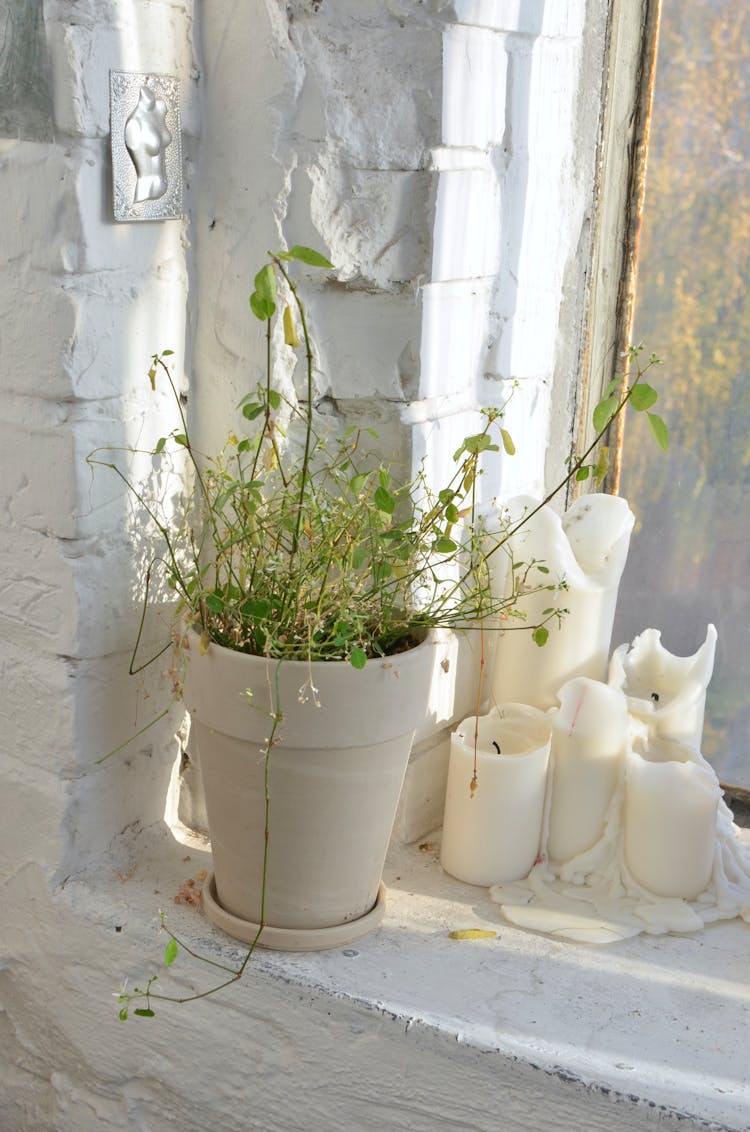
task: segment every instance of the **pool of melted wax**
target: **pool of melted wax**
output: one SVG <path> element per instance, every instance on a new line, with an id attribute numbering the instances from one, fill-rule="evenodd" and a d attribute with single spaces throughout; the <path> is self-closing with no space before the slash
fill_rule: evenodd
<path id="1" fill-rule="evenodd" d="M 718 801 L 712 874 L 708 888 L 694 901 L 658 896 L 639 885 L 629 872 L 624 854 L 622 827 L 623 784 L 621 780 L 610 805 L 602 838 L 589 850 L 563 865 L 553 865 L 546 860 L 546 831 L 541 858 L 524 881 L 490 887 L 490 898 L 501 906 L 503 917 L 517 927 L 579 942 L 606 944 L 641 934 L 692 933 L 712 922 L 740 917 L 750 924 L 750 829 L 741 829 L 723 798 Z M 714 773 L 702 755 L 694 751 L 695 761 Z M 738 818 L 750 816 L 750 807 L 739 805 Z"/>

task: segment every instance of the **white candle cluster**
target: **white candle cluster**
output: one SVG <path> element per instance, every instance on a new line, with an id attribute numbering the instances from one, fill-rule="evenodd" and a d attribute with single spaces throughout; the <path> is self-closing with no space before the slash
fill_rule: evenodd
<path id="1" fill-rule="evenodd" d="M 691 657 L 677 657 L 663 647 L 658 630 L 648 628 L 631 644 L 616 649 L 607 667 L 618 587 L 634 519 L 626 502 L 611 496 L 590 495 L 578 500 L 562 519 L 544 506 L 512 540 L 511 560 L 533 588 L 546 578 L 554 589 L 530 594 L 522 605 L 533 626 L 554 603 L 570 611 L 540 649 L 526 632 L 504 632 L 497 646 L 492 686 L 494 705 L 487 715 L 466 720 L 453 735 L 441 860 L 446 871 L 469 883 L 487 885 L 506 919 L 519 926 L 587 942 L 607 942 L 644 932 L 695 931 L 710 921 L 740 916 L 750 922 L 750 847 L 741 841 L 715 773 L 701 752 L 706 691 L 713 669 L 717 630 L 709 625 L 704 645 Z M 538 504 L 524 496 L 509 505 L 511 522 L 531 513 Z M 508 591 L 510 574 L 503 569 L 496 585 Z"/>

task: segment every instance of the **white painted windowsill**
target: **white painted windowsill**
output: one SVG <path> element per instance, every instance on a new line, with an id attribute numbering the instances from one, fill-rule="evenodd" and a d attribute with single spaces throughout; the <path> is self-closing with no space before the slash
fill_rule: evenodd
<path id="1" fill-rule="evenodd" d="M 414 1027 L 450 1044 L 450 1064 L 458 1094 L 477 1053 L 498 1089 L 531 1071 L 553 1098 L 573 1093 L 592 1117 L 586 1128 L 706 1127 L 741 1130 L 750 1122 L 747 1021 L 750 998 L 750 927 L 741 920 L 717 924 L 691 936 L 644 936 L 601 948 L 556 941 L 507 926 L 483 890 L 452 880 L 439 868 L 437 836 L 418 845 L 394 848 L 386 868 L 387 904 L 383 925 L 369 936 L 344 949 L 305 955 L 257 951 L 243 981 L 198 1006 L 161 1006 L 154 1022 L 128 1021 L 127 1027 L 189 1027 L 192 1011 L 200 1011 L 201 1025 L 222 1025 L 222 1016 L 240 1009 L 251 1015 L 260 983 L 283 1008 L 284 986 L 362 1013 L 363 1007 L 404 1035 Z M 166 939 L 157 932 L 159 907 L 165 908 L 171 928 L 192 947 L 226 963 L 237 963 L 244 951 L 212 926 L 198 909 L 174 906 L 174 896 L 182 883 L 211 866 L 206 850 L 177 844 L 165 829 L 143 832 L 84 877 L 68 881 L 59 895 L 77 914 L 122 943 L 123 968 L 115 978 L 130 976 L 130 985 L 156 970 Z M 207 987 L 214 975 L 182 954 L 170 973 L 161 970 L 160 989 L 185 994 L 188 986 Z M 496 1105 L 485 1127 L 574 1128 L 529 1112 L 528 1123 L 499 1124 Z M 491 928 L 498 937 L 479 941 L 452 941 L 448 931 L 472 927 Z M 463 1126 L 438 1115 L 432 1126 L 437 1129 Z M 602 1105 L 612 1108 L 609 1122 L 598 1115 Z M 474 1114 L 466 1128 L 485 1128 Z M 397 1121 L 387 1127 L 424 1127 Z"/>

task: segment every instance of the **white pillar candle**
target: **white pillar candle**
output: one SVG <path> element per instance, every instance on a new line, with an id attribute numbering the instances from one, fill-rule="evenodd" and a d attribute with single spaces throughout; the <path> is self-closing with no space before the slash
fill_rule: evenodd
<path id="1" fill-rule="evenodd" d="M 560 708 L 549 713 L 552 726 L 552 785 L 547 846 L 548 857 L 555 863 L 566 863 L 591 848 L 603 836 L 608 809 L 618 784 L 623 759 L 628 743 L 629 723 L 626 699 L 621 692 L 601 682 L 579 677 L 565 684 L 558 693 Z"/>
<path id="2" fill-rule="evenodd" d="M 594 493 L 578 499 L 562 518 L 548 505 L 539 510 L 509 541 L 513 562 L 525 564 L 506 574 L 507 557 L 502 548 L 496 552 L 498 574 L 518 580 L 524 576 L 526 593 L 521 593 L 514 605 L 524 616 L 524 621 L 506 620 L 509 631 L 500 632 L 495 657 L 492 687 L 495 702 L 523 702 L 545 710 L 553 706 L 558 689 L 568 680 L 580 675 L 599 680 L 605 680 L 619 583 L 625 564 L 634 517 L 625 499 Z M 508 506 L 508 516 L 513 526 L 538 505 L 531 497 L 520 496 Z M 549 638 L 542 647 L 537 645 L 523 625 L 534 625 L 546 620 Z M 567 610 L 560 626 L 543 611 L 554 607 Z M 512 582 L 505 583 L 505 594 L 512 592 Z M 548 587 L 537 593 L 527 592 L 539 586 Z M 539 564 L 526 569 L 533 559 Z"/>
<path id="3" fill-rule="evenodd" d="M 627 760 L 624 809 L 624 852 L 626 866 L 635 882 L 653 894 L 661 897 L 694 900 L 707 889 L 711 880 L 716 844 L 716 816 L 721 791 L 716 777 L 708 767 L 697 762 L 695 751 L 672 740 L 657 739 L 642 752 L 632 751 Z"/>
<path id="4" fill-rule="evenodd" d="M 483 886 L 521 879 L 528 874 L 539 856 L 550 745 L 550 725 L 544 714 L 523 705 L 509 704 L 496 708 L 487 715 L 479 717 L 476 754 L 476 779 L 474 783 L 476 717 L 467 718 L 452 736 L 441 857 L 443 868 L 453 876 L 468 883 Z"/>
<path id="5" fill-rule="evenodd" d="M 708 628 L 704 643 L 693 656 L 683 657 L 673 655 L 662 645 L 660 632 L 652 628 L 645 630 L 629 645 L 625 644 L 616 649 L 610 662 L 609 683 L 623 691 L 627 698 L 630 713 L 645 723 L 652 734 L 677 740 L 700 749 L 702 740 L 706 692 L 713 671 L 717 632 L 712 623 Z"/>

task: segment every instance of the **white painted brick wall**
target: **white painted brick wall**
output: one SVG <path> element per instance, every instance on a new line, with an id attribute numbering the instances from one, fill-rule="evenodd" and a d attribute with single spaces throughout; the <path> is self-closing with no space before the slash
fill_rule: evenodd
<path id="1" fill-rule="evenodd" d="M 10 1006 L 11 1098 L 0 1096 L 0 1121 L 11 1132 L 88 1132 L 165 1126 L 177 1097 L 182 1132 L 206 1125 L 184 1098 L 209 1086 L 195 1080 L 208 1030 L 221 1036 L 231 1005 L 201 1015 L 200 1031 L 185 1030 L 191 1058 L 175 1059 L 170 1039 L 153 1084 L 150 1048 L 142 1033 L 99 1022 L 117 978 L 110 939 L 88 986 L 91 898 L 76 918 L 62 911 L 55 886 L 161 819 L 179 717 L 167 720 L 101 768 L 94 761 L 160 711 L 168 677 L 127 678 L 128 648 L 137 622 L 137 537 L 122 487 L 101 469 L 92 481 L 84 456 L 99 443 L 151 445 L 175 423 L 164 396 L 151 396 L 145 374 L 150 354 L 172 347 L 196 436 L 209 451 L 222 444 L 237 401 L 261 376 L 262 331 L 248 313 L 247 296 L 266 249 L 285 242 L 317 245 L 342 267 L 337 284 L 311 278 L 310 305 L 319 351 L 318 389 L 347 422 L 375 419 L 387 450 L 425 459 L 437 480 L 463 436 L 477 428 L 477 407 L 503 402 L 514 376 L 522 380 L 508 417 L 520 457 L 498 462 L 486 492 L 538 489 L 544 479 L 550 403 L 568 398 L 580 343 L 596 130 L 579 108 L 601 47 L 605 4 L 584 24 L 584 0 L 388 0 L 247 0 L 206 3 L 194 28 L 194 0 L 46 0 L 44 10 L 53 69 L 55 144 L 0 141 L 0 190 L 8 216 L 0 274 L 0 671 L 3 682 L 2 771 L 10 821 L 1 823 L 0 890 L 4 895 L 3 962 Z M 109 69 L 179 73 L 182 81 L 188 216 L 184 222 L 116 226 L 110 218 Z M 399 818 L 399 835 L 410 839 L 439 818 L 447 745 L 422 739 Z M 238 1128 L 237 1063 L 244 1049 L 221 1049 L 222 1078 L 212 1081 L 216 1127 Z M 44 958 L 51 948 L 82 975 L 60 979 Z M 282 1026 L 293 1049 L 295 1028 L 291 1013 Z M 121 885 L 100 863 L 100 883 Z M 347 1127 L 345 1104 L 330 1129 Z M 128 900 L 125 888 L 118 904 L 126 921 Z"/>
<path id="2" fill-rule="evenodd" d="M 185 223 L 119 226 L 112 221 L 109 161 L 109 68 L 178 71 L 183 81 L 183 125 L 196 132 L 191 4 L 153 0 L 147 4 L 47 1 L 44 12 L 53 73 L 55 142 L 0 141 L 0 181 L 6 216 L 0 277 L 2 348 L 0 355 L 0 664 L 3 674 L 4 733 L 12 781 L 23 782 L 23 800 L 1 855 L 16 868 L 30 838 L 33 858 L 50 877 L 82 867 L 126 825 L 159 820 L 174 749 L 174 719 L 136 743 L 131 756 L 97 771 L 94 760 L 157 712 L 157 677 L 132 682 L 125 673 L 139 613 L 130 504 L 111 474 L 102 469 L 93 481 L 84 456 L 99 444 L 152 443 L 175 423 L 163 397 L 150 395 L 146 373 L 150 353 L 165 346 L 183 348 L 187 286 Z M 27 819 L 36 810 L 46 815 L 41 826 Z"/>
<path id="3" fill-rule="evenodd" d="M 150 0 L 137 4 L 127 0 L 86 0 L 71 7 L 69 0 L 49 0 L 45 5 L 45 18 L 54 79 L 54 118 L 56 134 L 89 139 L 109 137 L 109 71 L 114 70 L 178 74 L 183 78 L 182 95 L 183 128 L 189 133 L 197 133 L 197 109 L 189 80 L 195 69 L 192 39 L 193 0 Z"/>

